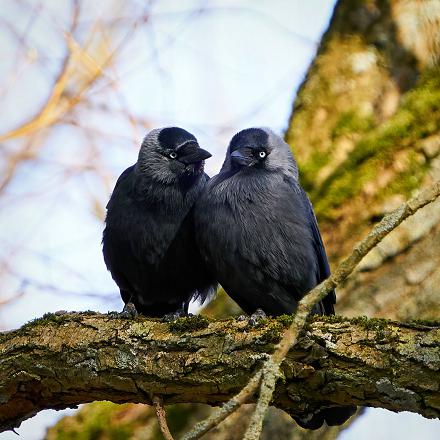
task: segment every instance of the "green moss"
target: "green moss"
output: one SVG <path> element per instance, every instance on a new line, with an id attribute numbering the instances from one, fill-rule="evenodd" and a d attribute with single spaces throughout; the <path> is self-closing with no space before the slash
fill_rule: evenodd
<path id="1" fill-rule="evenodd" d="M 338 119 L 332 129 L 331 133 L 331 137 L 334 139 L 340 136 L 345 135 L 352 133 L 361 133 L 365 132 L 373 127 L 373 119 L 370 117 L 361 117 L 358 111 L 352 110 L 348 110 L 350 111 L 343 112 Z"/>
<path id="2" fill-rule="evenodd" d="M 294 315 L 287 314 L 283 314 L 276 318 L 279 323 L 286 327 L 290 326 L 293 321 Z"/>
<path id="3" fill-rule="evenodd" d="M 307 319 L 306 326 L 307 326 L 315 322 L 321 322 L 331 324 L 337 323 L 350 322 L 349 318 L 339 315 L 310 315 Z M 279 322 L 282 326 L 286 327 L 290 326 L 293 321 L 295 315 L 284 314 L 276 318 L 277 322 Z"/>
<path id="4" fill-rule="evenodd" d="M 347 322 L 350 320 L 349 319 L 343 316 L 339 315 L 324 315 L 326 316 L 318 315 L 314 315 L 313 318 L 314 319 L 318 321 L 324 321 L 331 324 L 336 323 L 340 323 Z"/>
<path id="5" fill-rule="evenodd" d="M 410 154 L 420 140 L 440 130 L 440 75 L 437 68 L 435 76 L 431 71 L 427 73 L 416 87 L 404 96 L 399 111 L 388 121 L 366 135 L 356 143 L 355 147 L 346 160 L 325 180 L 321 186 L 310 194 L 318 216 L 332 218 L 335 208 L 339 207 L 342 203 L 358 194 L 367 182 L 375 180 L 378 173 L 385 167 L 390 167 L 394 160 L 396 151 L 409 150 Z M 404 173 L 398 174 L 387 188 L 388 195 L 391 191 L 408 195 L 420 182 L 426 171 L 427 166 L 416 160 L 410 160 L 410 167 Z M 350 113 L 344 113 L 335 126 L 336 133 L 349 127 L 356 126 L 355 117 Z M 311 167 L 306 164 L 306 169 Z"/>
<path id="6" fill-rule="evenodd" d="M 49 430 L 47 437 L 48 439 L 67 440 L 91 440 L 95 439 L 122 440 L 130 438 L 133 430 L 129 420 L 127 423 L 113 416 L 121 412 L 124 408 L 128 408 L 130 405 L 119 405 L 109 402 L 97 402 L 83 407 L 76 416 L 63 418 L 59 423 Z"/>
<path id="7" fill-rule="evenodd" d="M 405 171 L 397 174 L 394 180 L 390 182 L 390 184 L 385 187 L 381 194 L 381 199 L 385 199 L 393 194 L 401 194 L 409 197 L 412 193 L 412 192 L 420 187 L 429 168 L 429 163 L 427 162 L 421 164 L 417 158 L 417 152 L 411 151 L 408 156 L 409 167 Z"/>
<path id="8" fill-rule="evenodd" d="M 377 330 L 376 333 L 375 337 L 376 341 L 380 341 L 384 340 L 386 336 L 384 331 L 382 330 Z"/>
<path id="9" fill-rule="evenodd" d="M 278 342 L 281 338 L 285 327 L 282 323 L 277 320 L 270 320 L 267 325 L 267 321 L 262 323 L 266 326 L 264 331 L 259 338 L 259 342 L 265 344 L 274 344 Z"/>
<path id="10" fill-rule="evenodd" d="M 365 316 L 360 316 L 350 319 L 351 324 L 360 325 L 363 329 L 367 330 L 382 331 L 392 322 L 386 319 L 378 318 L 369 318 Z"/>
<path id="11" fill-rule="evenodd" d="M 168 324 L 171 331 L 180 333 L 189 331 L 189 332 L 203 329 L 208 327 L 210 320 L 202 315 L 194 315 L 196 316 L 182 317 L 177 319 L 173 321 Z"/>
<path id="12" fill-rule="evenodd" d="M 306 191 L 312 191 L 315 185 L 314 179 L 315 179 L 318 172 L 329 162 L 330 156 L 321 152 L 317 150 L 312 152 L 309 159 L 305 162 L 301 164 L 301 183 Z"/>
<path id="13" fill-rule="evenodd" d="M 440 130 L 440 75 L 438 69 L 426 73 L 416 87 L 404 95 L 399 111 L 390 119 L 375 129 L 370 131 L 374 122 L 369 118 L 362 118 L 353 110 L 342 113 L 332 128 L 332 136 L 336 137 L 349 132 L 365 132 L 366 134 L 356 143 L 354 148 L 345 161 L 317 188 L 314 184 L 315 177 L 327 159 L 322 159 L 323 154 L 318 150 L 300 167 L 304 183 L 309 191 L 318 216 L 331 219 L 334 213 L 334 209 L 360 192 L 367 182 L 375 180 L 379 171 L 385 167 L 390 167 L 394 160 L 396 151 L 405 150 L 414 150 L 421 139 Z M 416 160 L 411 160 L 409 169 L 394 178 L 391 186 L 386 187 L 387 192 L 410 194 L 413 189 L 418 186 L 428 167 Z"/>
<path id="14" fill-rule="evenodd" d="M 44 325 L 52 323 L 60 325 L 68 322 L 80 322 L 82 318 L 80 314 L 75 313 L 71 313 L 65 312 L 67 313 L 45 313 L 42 317 L 36 318 L 23 325 L 20 330 L 27 330 L 33 327 L 40 325 Z"/>

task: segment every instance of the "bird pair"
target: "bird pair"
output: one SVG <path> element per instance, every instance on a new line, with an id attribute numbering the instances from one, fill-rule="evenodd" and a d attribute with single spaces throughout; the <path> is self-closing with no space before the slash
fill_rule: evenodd
<path id="1" fill-rule="evenodd" d="M 120 289 L 126 315 L 136 311 L 148 316 L 170 319 L 187 314 L 189 303 L 195 300 L 204 301 L 214 292 L 218 282 L 246 313 L 251 314 L 258 310 L 273 316 L 294 312 L 300 299 L 312 288 L 329 276 L 329 266 L 312 206 L 298 179 L 298 168 L 288 145 L 271 130 L 264 128 L 250 128 L 237 133 L 231 140 L 220 173 L 211 179 L 204 172 L 204 160 L 212 155 L 199 146 L 195 137 L 181 128 L 169 127 L 150 131 L 142 142 L 137 163 L 124 171 L 118 180 L 107 207 L 106 225 L 103 236 L 104 261 Z M 330 425 L 343 423 L 355 411 L 353 406 L 324 408 L 305 419 L 294 419 L 303 427 L 317 429 L 325 421 Z M 314 308 L 315 313 L 334 314 L 335 292 L 333 291 Z"/>
<path id="2" fill-rule="evenodd" d="M 215 288 L 218 281 L 246 313 L 251 314 L 259 308 L 271 316 L 294 312 L 297 304 L 304 294 L 329 275 L 329 267 L 312 207 L 298 180 L 298 168 L 288 146 L 281 138 L 268 129 L 252 128 L 241 131 L 232 138 L 220 173 L 210 180 L 203 170 L 204 160 L 212 155 L 200 148 L 195 137 L 181 128 L 170 127 L 153 130 L 146 136 L 141 146 L 137 163 L 123 172 L 119 178 L 107 207 L 106 226 L 103 237 L 103 250 L 105 262 L 120 289 L 122 298 L 126 304 L 132 303 L 137 311 L 147 316 L 160 317 L 186 314 L 190 300 L 205 300 Z M 334 314 L 335 295 L 334 291 L 315 308 L 318 313 Z"/>

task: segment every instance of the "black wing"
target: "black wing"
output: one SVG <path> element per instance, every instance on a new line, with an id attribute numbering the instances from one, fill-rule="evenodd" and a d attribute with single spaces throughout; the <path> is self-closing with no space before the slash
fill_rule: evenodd
<path id="1" fill-rule="evenodd" d="M 326 253 L 322 239 L 312 205 L 307 195 L 304 190 L 300 187 L 300 195 L 306 209 L 307 216 L 314 240 L 314 244 L 319 270 L 318 283 L 320 283 L 330 276 L 330 269 Z M 332 290 L 322 301 L 325 314 L 329 315 L 331 314 L 335 314 L 334 305 L 336 302 L 336 297 L 335 290 Z"/>
<path id="2" fill-rule="evenodd" d="M 106 209 L 108 210 L 112 203 L 114 199 L 115 194 L 116 194 L 120 187 L 131 175 L 135 166 L 136 165 L 133 165 L 128 168 L 121 174 L 117 180 L 116 184 L 108 203 L 107 202 Z"/>
<path id="3" fill-rule="evenodd" d="M 125 293 L 134 291 L 134 287 L 131 282 L 135 277 L 136 273 L 136 265 L 130 264 L 127 265 L 130 261 L 131 250 L 119 231 L 119 223 L 124 223 L 124 199 L 126 202 L 130 185 L 130 180 L 133 171 L 134 165 L 125 170 L 119 177 L 116 183 L 109 201 L 106 206 L 107 211 L 106 224 L 103 234 L 103 254 L 105 263 L 113 278 L 121 290 L 124 302 L 128 302 L 129 298 L 125 298 L 124 295 L 130 295 Z"/>
<path id="4" fill-rule="evenodd" d="M 212 264 L 219 282 L 233 299 L 248 313 L 252 313 L 259 307 L 272 315 L 291 313 L 302 296 L 329 275 L 329 268 L 325 252 L 310 202 L 296 180 L 286 178 L 277 184 L 256 193 L 252 193 L 252 197 L 238 197 L 232 191 L 226 199 L 214 196 L 214 190 L 208 190 L 196 206 L 196 223 L 201 250 L 208 264 Z M 317 313 L 332 313 L 333 300 L 331 296 L 313 310 Z M 219 181 L 216 177 L 212 185 L 217 185 Z"/>

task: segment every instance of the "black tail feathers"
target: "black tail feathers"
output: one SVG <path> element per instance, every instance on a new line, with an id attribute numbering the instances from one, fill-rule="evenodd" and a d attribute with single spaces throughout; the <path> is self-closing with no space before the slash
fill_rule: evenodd
<path id="1" fill-rule="evenodd" d="M 340 407 L 335 407 L 320 409 L 319 411 L 300 418 L 301 417 L 294 417 L 294 419 L 298 425 L 305 429 L 315 430 L 320 428 L 325 421 L 328 426 L 335 426 L 340 425 L 347 421 L 356 411 L 357 407 L 355 406 L 338 406 Z"/>

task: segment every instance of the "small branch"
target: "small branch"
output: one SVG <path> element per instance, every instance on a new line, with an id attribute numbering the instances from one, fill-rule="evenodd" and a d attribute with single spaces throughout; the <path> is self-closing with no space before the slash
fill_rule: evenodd
<path id="1" fill-rule="evenodd" d="M 165 410 L 163 406 L 163 400 L 162 398 L 158 396 L 154 396 L 152 401 L 154 405 L 156 410 L 156 414 L 159 426 L 162 434 L 165 440 L 174 440 L 172 435 L 169 429 L 166 418 L 166 414 Z"/>
<path id="2" fill-rule="evenodd" d="M 261 380 L 262 371 L 260 369 L 249 381 L 245 387 L 235 396 L 211 415 L 205 420 L 195 425 L 192 430 L 183 437 L 183 440 L 195 440 L 201 437 L 211 429 L 219 424 L 242 405 L 248 401 L 253 395 Z"/>
<path id="3" fill-rule="evenodd" d="M 272 359 L 268 359 L 263 366 L 263 378 L 260 387 L 260 393 L 258 401 L 243 440 L 258 440 L 260 437 L 266 412 L 272 399 L 273 394 L 277 380 L 283 376 L 279 366 L 274 365 Z"/>

